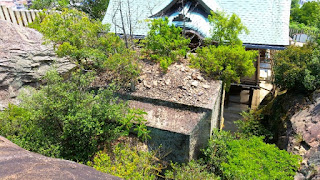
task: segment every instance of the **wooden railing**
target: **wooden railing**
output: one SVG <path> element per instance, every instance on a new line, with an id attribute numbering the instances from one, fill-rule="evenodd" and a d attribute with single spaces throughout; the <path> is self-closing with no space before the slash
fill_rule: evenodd
<path id="1" fill-rule="evenodd" d="M 4 6 L 0 6 L 0 18 L 1 20 L 5 20 L 21 26 L 27 26 L 27 25 L 35 20 L 36 16 L 38 16 L 40 11 L 42 10 L 13 10 L 10 8 Z"/>

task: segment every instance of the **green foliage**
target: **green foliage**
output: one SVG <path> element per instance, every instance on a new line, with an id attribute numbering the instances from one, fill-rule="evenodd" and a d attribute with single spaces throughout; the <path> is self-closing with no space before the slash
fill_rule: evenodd
<path id="1" fill-rule="evenodd" d="M 57 53 L 60 56 L 68 56 L 75 62 L 81 65 L 88 66 L 92 65 L 96 68 L 101 68 L 104 63 L 107 59 L 109 55 L 122 52 L 124 48 L 124 44 L 119 37 L 111 33 L 107 33 L 110 28 L 106 25 L 102 25 L 100 21 L 91 20 L 85 13 L 72 9 L 73 10 L 63 9 L 62 13 L 55 13 L 49 14 L 29 26 L 36 29 L 42 33 L 47 42 L 53 42 Z"/>
<path id="2" fill-rule="evenodd" d="M 122 86 L 128 86 L 128 83 L 132 83 L 139 75 L 140 73 L 140 69 L 139 64 L 137 60 L 139 59 L 135 51 L 126 50 L 121 53 L 117 53 L 109 56 L 108 60 L 104 62 L 104 67 L 106 67 L 110 73 L 109 77 L 112 77 L 113 82 L 114 82 Z"/>
<path id="3" fill-rule="evenodd" d="M 301 31 L 303 31 L 303 33 L 313 36 L 319 32 L 319 28 L 311 26 L 306 26 L 305 24 L 296 22 L 290 22 L 290 29 Z"/>
<path id="4" fill-rule="evenodd" d="M 172 24 L 170 27 L 169 23 L 168 25 L 169 21 L 167 17 L 164 19 L 153 19 L 149 25 L 150 30 L 146 38 L 142 41 L 144 45 L 144 50 L 147 55 L 153 60 L 159 61 L 161 66 L 164 71 L 166 71 L 169 65 L 176 61 L 180 58 L 186 55 L 187 51 L 189 50 L 188 45 L 190 43 L 190 39 L 187 39 L 182 36 L 182 28 L 176 27 Z"/>
<path id="5" fill-rule="evenodd" d="M 254 136 L 248 139 L 232 140 L 234 141 L 227 142 L 228 150 L 227 162 L 221 163 L 221 169 L 224 175 L 228 179 L 241 179 L 245 180 L 250 179 L 259 179 L 263 180 L 276 179 L 292 179 L 296 173 L 300 165 L 299 164 L 301 157 L 297 155 L 292 155 L 284 150 L 280 150 L 274 145 L 267 144 L 263 142 L 263 138 Z"/>
<path id="6" fill-rule="evenodd" d="M 171 163 L 172 170 L 169 170 L 165 172 L 165 175 L 166 179 L 185 180 L 213 180 L 220 179 L 214 175 L 214 174 L 207 171 L 206 166 L 207 165 L 202 165 L 201 162 L 198 162 L 193 160 L 189 162 L 190 163 L 180 165 L 176 163 Z"/>
<path id="7" fill-rule="evenodd" d="M 32 3 L 31 9 L 36 9 L 41 10 L 45 9 L 54 10 L 61 10 L 65 8 L 74 8 L 81 11 L 85 12 L 90 18 L 101 21 L 103 18 L 107 9 L 109 2 L 109 0 L 81 0 L 83 1 L 75 0 L 33 0 Z"/>
<path id="8" fill-rule="evenodd" d="M 299 6 L 299 0 L 292 0 L 291 5 L 291 9 L 298 8 L 299 8 L 300 4 Z"/>
<path id="9" fill-rule="evenodd" d="M 62 10 L 63 8 L 67 8 L 69 4 L 69 0 L 36 0 L 32 1 L 32 6 L 29 8 L 33 9 L 37 9 L 40 10 L 45 9 L 49 9 Z"/>
<path id="10" fill-rule="evenodd" d="M 235 82 L 239 83 L 241 77 L 244 77 L 253 75 L 255 71 L 255 68 L 253 64 L 258 54 L 256 51 L 246 51 L 244 47 L 240 45 L 230 46 L 226 46 L 222 45 L 217 47 L 211 46 L 200 48 L 196 51 L 197 55 L 191 57 L 191 61 L 192 66 L 199 69 L 209 75 L 209 76 L 223 80 L 227 87 L 228 90 L 231 83 Z"/>
<path id="11" fill-rule="evenodd" d="M 88 165 L 91 166 L 97 170 L 106 173 L 126 179 L 138 179 L 136 180 L 144 179 L 148 179 L 152 180 L 156 178 L 156 175 L 158 175 L 162 168 L 162 165 L 157 162 L 158 161 L 153 152 L 146 152 L 137 150 L 137 148 L 131 148 L 127 146 L 123 146 L 117 145 L 114 149 L 111 155 L 101 152 L 94 157 L 93 162 L 88 162 Z"/>
<path id="12" fill-rule="evenodd" d="M 254 136 L 247 138 L 236 139 L 230 135 L 230 133 L 215 131 L 212 138 L 209 141 L 208 148 L 204 150 L 206 164 L 222 177 L 226 179 L 241 179 L 245 180 L 250 179 L 292 179 L 299 167 L 301 157 L 297 155 L 293 155 L 283 150 L 280 150 L 274 145 L 267 144 L 263 142 L 263 137 Z"/>
<path id="13" fill-rule="evenodd" d="M 22 95 L 22 102 L 20 107 L 11 106 L 3 112 L 1 114 L 0 124 L 6 124 L 6 126 L 0 126 L 0 133 L 5 136 L 22 147 L 35 152 L 50 156 L 59 157 L 79 161 L 85 161 L 92 156 L 107 142 L 119 136 L 128 134 L 130 130 L 136 131 L 141 138 L 148 138 L 147 131 L 143 117 L 145 113 L 140 110 L 134 109 L 129 109 L 126 104 L 114 97 L 112 88 L 105 90 L 100 90 L 96 93 L 87 91 L 93 77 L 91 73 L 74 73 L 68 80 L 64 80 L 58 75 L 56 71 L 49 71 L 44 79 L 47 85 L 32 93 L 33 95 L 26 94 Z"/>
<path id="14" fill-rule="evenodd" d="M 77 9 L 82 11 L 86 13 L 90 16 L 90 18 L 102 21 L 103 17 L 104 18 L 107 8 L 108 8 L 109 0 L 83 0 L 79 6 L 75 6 Z M 71 2 L 75 1 L 76 0 L 71 0 Z"/>
<path id="15" fill-rule="evenodd" d="M 211 15 L 208 16 L 208 19 L 212 28 L 211 32 L 212 36 L 210 39 L 211 40 L 218 42 L 219 44 L 240 45 L 242 44 L 242 42 L 238 37 L 239 34 L 244 33 L 248 34 L 249 32 L 247 28 L 241 23 L 241 19 L 235 14 L 234 13 L 230 16 L 226 15 L 226 13 L 222 12 L 215 12 L 211 11 Z"/>
<path id="16" fill-rule="evenodd" d="M 215 173 L 217 175 L 222 176 L 223 172 L 221 170 L 220 166 L 222 163 L 227 161 L 228 151 L 228 146 L 227 142 L 231 142 L 234 138 L 229 132 L 225 131 L 220 131 L 214 128 L 212 136 L 208 142 L 207 148 L 202 150 L 205 157 L 204 160 L 208 167 L 210 171 Z"/>
<path id="17" fill-rule="evenodd" d="M 36 123 L 36 120 L 31 117 L 33 117 L 32 113 L 27 109 L 14 105 L 9 104 L 8 108 L 1 112 L 0 113 L 0 135 L 4 136 L 11 141 L 16 144 L 28 150 L 36 150 L 41 153 L 50 156 L 56 156 L 60 153 L 58 147 L 54 144 L 50 144 L 50 140 L 45 138 L 44 134 L 42 132 L 38 127 Z"/>
<path id="18" fill-rule="evenodd" d="M 284 51 L 280 51 L 276 54 L 274 58 L 274 62 L 275 84 L 282 89 L 286 89 L 290 91 L 298 91 L 305 92 L 312 91 L 320 87 L 320 67 L 319 50 L 313 45 L 309 44 L 302 47 L 290 46 Z"/>
<path id="19" fill-rule="evenodd" d="M 292 22 L 296 22 L 305 24 L 307 26 L 315 27 L 320 28 L 320 17 L 319 13 L 320 9 L 320 2 L 316 1 L 311 1 L 313 2 L 308 2 L 304 4 L 301 8 L 296 7 L 291 10 L 291 16 L 290 18 Z"/>
<path id="20" fill-rule="evenodd" d="M 237 125 L 241 134 L 241 136 L 249 137 L 254 136 L 263 136 L 265 137 L 265 141 L 270 142 L 273 138 L 273 134 L 267 129 L 265 127 L 262 123 L 262 113 L 261 115 L 260 111 L 257 111 L 251 110 L 253 111 L 247 112 L 243 111 L 241 114 L 243 118 L 244 119 L 239 120 L 235 122 Z"/>

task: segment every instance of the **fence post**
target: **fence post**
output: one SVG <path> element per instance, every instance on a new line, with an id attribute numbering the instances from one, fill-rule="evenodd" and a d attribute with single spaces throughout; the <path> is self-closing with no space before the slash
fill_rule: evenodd
<path id="1" fill-rule="evenodd" d="M 17 21 L 19 25 L 19 26 L 23 26 L 23 24 L 21 16 L 19 11 L 14 11 L 15 15 L 17 19 Z"/>
<path id="2" fill-rule="evenodd" d="M 12 8 L 8 8 L 9 14 L 11 17 L 11 22 L 16 25 L 17 25 L 17 21 L 13 11 Z"/>
<path id="3" fill-rule="evenodd" d="M 0 19 L 5 20 L 4 13 L 2 9 L 3 6 L 0 6 Z"/>
<path id="4" fill-rule="evenodd" d="M 28 10 L 25 11 L 27 17 L 28 23 L 28 24 L 33 22 L 31 18 L 30 11 Z"/>
<path id="5" fill-rule="evenodd" d="M 4 15 L 6 20 L 11 22 L 10 18 L 7 7 L 3 6 L 2 5 L 2 9 L 4 13 Z"/>

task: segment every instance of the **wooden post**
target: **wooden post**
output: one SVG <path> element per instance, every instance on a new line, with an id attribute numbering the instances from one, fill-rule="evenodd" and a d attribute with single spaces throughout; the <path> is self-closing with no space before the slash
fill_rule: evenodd
<path id="1" fill-rule="evenodd" d="M 8 11 L 7 7 L 2 6 L 2 11 L 3 9 L 4 15 L 6 20 L 11 22 L 11 21 Z"/>
<path id="2" fill-rule="evenodd" d="M 257 58 L 256 69 L 256 85 L 259 85 L 260 79 L 259 81 L 260 75 L 260 51 L 259 49 L 259 54 Z"/>
<path id="3" fill-rule="evenodd" d="M 26 16 L 26 12 L 24 11 L 20 11 L 21 15 L 22 15 L 22 19 L 24 26 L 27 26 L 28 25 L 28 21 Z"/>
<path id="4" fill-rule="evenodd" d="M 31 19 L 30 11 L 28 10 L 25 11 L 27 18 L 28 24 L 33 22 L 32 17 Z"/>
<path id="5" fill-rule="evenodd" d="M 34 10 L 30 11 L 31 13 L 32 21 L 34 21 L 36 17 L 35 11 Z"/>
<path id="6" fill-rule="evenodd" d="M 251 110 L 253 97 L 254 90 L 251 86 L 249 93 L 249 107 Z"/>
<path id="7" fill-rule="evenodd" d="M 21 16 L 19 11 L 14 11 L 14 13 L 17 19 L 17 21 L 19 25 L 19 26 L 23 26 L 23 24 Z"/>
<path id="8" fill-rule="evenodd" d="M 9 14 L 11 18 L 11 22 L 16 25 L 17 25 L 17 21 L 13 11 L 11 8 L 8 8 Z"/>
<path id="9" fill-rule="evenodd" d="M 2 9 L 3 6 L 0 6 L 0 18 L 1 20 L 5 20 L 4 13 Z"/>

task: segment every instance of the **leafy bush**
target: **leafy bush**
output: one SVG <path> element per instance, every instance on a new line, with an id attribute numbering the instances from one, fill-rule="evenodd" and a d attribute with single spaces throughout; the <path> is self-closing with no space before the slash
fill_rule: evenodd
<path id="1" fill-rule="evenodd" d="M 263 136 L 265 137 L 265 141 L 269 142 L 273 139 L 273 135 L 262 123 L 262 116 L 259 111 L 255 111 L 253 110 L 249 112 L 242 112 L 241 115 L 244 118 L 235 122 L 237 125 L 242 136 L 248 137 L 255 136 Z"/>
<path id="2" fill-rule="evenodd" d="M 131 148 L 127 146 L 123 146 L 117 145 L 112 152 L 111 156 L 106 153 L 100 152 L 94 157 L 93 162 L 88 162 L 88 165 L 91 166 L 97 170 L 106 173 L 126 179 L 138 179 L 136 180 L 144 179 L 148 179 L 152 180 L 156 178 L 156 177 L 162 169 L 162 165 L 157 162 L 158 161 L 153 152 L 149 153 L 151 152 L 138 151 L 137 148 Z"/>
<path id="3" fill-rule="evenodd" d="M 169 65 L 177 61 L 181 57 L 185 56 L 188 50 L 189 50 L 188 45 L 190 43 L 190 39 L 187 39 L 182 36 L 182 30 L 180 27 L 176 27 L 172 24 L 173 25 L 168 25 L 169 21 L 167 17 L 164 19 L 153 19 L 149 25 L 150 30 L 148 34 L 143 42 L 144 44 L 144 50 L 148 55 L 152 59 L 160 62 L 160 65 L 165 72 Z"/>
<path id="4" fill-rule="evenodd" d="M 171 163 L 172 170 L 169 170 L 165 172 L 165 177 L 166 179 L 185 180 L 193 180 L 198 179 L 205 180 L 203 179 L 209 180 L 213 180 L 220 179 L 214 175 L 214 174 L 207 171 L 206 165 L 202 165 L 201 162 L 198 162 L 193 160 L 186 164 L 179 165 L 176 163 Z"/>
<path id="5" fill-rule="evenodd" d="M 290 29 L 292 29 L 302 31 L 307 34 L 310 35 L 314 35 L 318 33 L 319 32 L 319 28 L 315 27 L 306 26 L 305 24 L 296 22 L 290 22 Z"/>
<path id="6" fill-rule="evenodd" d="M 293 155 L 283 150 L 280 150 L 274 145 L 267 144 L 263 142 L 263 137 L 254 136 L 247 138 L 236 139 L 230 135 L 230 133 L 215 131 L 213 136 L 209 141 L 208 147 L 203 151 L 205 156 L 206 156 L 205 161 L 212 170 L 226 179 L 241 179 L 245 180 L 250 179 L 292 179 L 296 173 L 300 165 L 299 164 L 301 157 L 297 155 Z"/>
<path id="7" fill-rule="evenodd" d="M 22 102 L 20 107 L 11 106 L 1 113 L 0 125 L 7 124 L 0 127 L 1 134 L 26 149 L 46 155 L 64 158 L 79 161 L 86 161 L 95 154 L 107 142 L 120 135 L 127 135 L 131 129 L 137 132 L 140 137 L 147 138 L 147 132 L 143 117 L 144 112 L 137 109 L 129 109 L 126 104 L 114 97 L 112 88 L 95 92 L 88 92 L 89 85 L 93 77 L 91 73 L 74 73 L 68 80 L 64 80 L 58 75 L 56 71 L 49 71 L 45 77 L 46 85 L 39 90 L 34 92 L 32 96 L 28 94 L 22 96 Z"/>
<path id="8" fill-rule="evenodd" d="M 222 173 L 229 179 L 241 179 L 245 180 L 250 179 L 292 179 L 296 173 L 300 165 L 299 164 L 300 156 L 296 155 L 292 155 L 284 150 L 280 150 L 274 145 L 267 144 L 263 142 L 263 138 L 254 136 L 252 138 L 246 139 L 235 140 L 228 142 L 228 153 L 227 162 L 223 162 L 221 165 Z"/>
<path id="9" fill-rule="evenodd" d="M 251 76 L 255 72 L 255 68 L 253 63 L 258 55 L 257 51 L 246 51 L 244 47 L 240 45 L 230 46 L 224 46 L 222 45 L 217 47 L 213 46 L 204 47 L 197 50 L 197 55 L 191 57 L 191 61 L 192 66 L 197 68 L 214 78 L 222 79 L 226 85 L 228 90 L 231 83 L 235 82 L 239 83 L 241 77 Z"/>
<path id="10" fill-rule="evenodd" d="M 130 84 L 131 82 L 136 80 L 140 73 L 140 69 L 139 65 L 138 60 L 139 59 L 136 53 L 137 52 L 127 50 L 125 52 L 124 50 L 122 54 L 118 53 L 111 55 L 110 56 L 107 61 L 105 61 L 104 65 L 110 73 L 110 77 L 112 77 L 112 81 L 118 84 L 123 86 L 127 86 L 129 82 Z"/>
<path id="11" fill-rule="evenodd" d="M 290 91 L 299 91 L 304 92 L 313 91 L 320 87 L 320 67 L 319 50 L 316 49 L 314 45 L 309 44 L 302 47 L 290 46 L 284 51 L 280 51 L 275 55 L 274 60 L 274 64 L 275 84 L 282 89 L 286 89 Z"/>
<path id="12" fill-rule="evenodd" d="M 247 28 L 243 25 L 240 18 L 235 14 L 234 13 L 230 16 L 226 15 L 226 13 L 224 12 L 218 12 L 220 11 L 215 12 L 211 11 L 211 15 L 208 16 L 208 19 L 212 27 L 211 32 L 212 37 L 208 39 L 215 41 L 220 44 L 238 45 L 242 45 L 242 41 L 238 38 L 238 35 L 244 32 L 244 33 L 248 34 L 249 32 Z"/>
<path id="13" fill-rule="evenodd" d="M 229 132 L 225 131 L 218 132 L 220 131 L 214 128 L 212 136 L 208 142 L 207 148 L 202 150 L 204 155 L 205 156 L 204 161 L 207 165 L 209 170 L 217 175 L 222 176 L 223 172 L 221 171 L 220 166 L 222 163 L 227 161 L 228 149 L 227 151 L 228 147 L 227 142 L 232 141 L 234 138 Z"/>
<path id="14" fill-rule="evenodd" d="M 72 10 L 64 9 L 61 13 L 50 13 L 46 15 L 42 14 L 41 19 L 35 21 L 30 27 L 34 28 L 43 34 L 47 42 L 53 42 L 57 53 L 60 56 L 68 56 L 75 62 L 81 65 L 90 66 L 92 65 L 96 68 L 101 68 L 105 61 L 106 61 L 110 54 L 121 53 L 124 48 L 124 44 L 118 36 L 107 32 L 109 31 L 109 25 L 102 25 L 100 21 L 92 20 L 84 13 L 73 9 Z"/>

